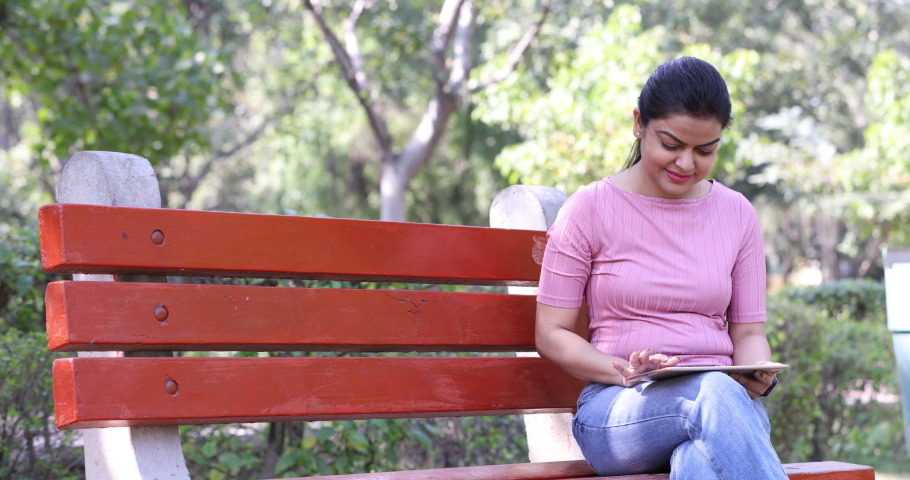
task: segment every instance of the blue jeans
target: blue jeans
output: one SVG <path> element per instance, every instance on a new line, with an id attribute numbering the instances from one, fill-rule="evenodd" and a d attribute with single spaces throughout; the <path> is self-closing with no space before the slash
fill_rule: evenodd
<path id="1" fill-rule="evenodd" d="M 591 382 L 582 392 L 578 401 L 578 410 L 573 421 L 573 433 L 585 457 L 597 473 L 602 476 L 665 472 L 669 469 L 671 480 L 696 479 L 776 479 L 787 480 L 786 475 L 770 442 L 770 426 L 765 409 L 759 401 L 750 399 L 744 388 L 725 373 L 710 372 L 643 384 L 630 388 Z"/>

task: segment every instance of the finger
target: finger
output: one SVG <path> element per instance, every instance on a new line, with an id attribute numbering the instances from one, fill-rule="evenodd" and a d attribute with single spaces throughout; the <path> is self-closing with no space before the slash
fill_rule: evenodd
<path id="1" fill-rule="evenodd" d="M 678 365 L 681 360 L 681 357 L 677 356 L 668 359 L 660 364 L 660 368 L 672 367 Z"/>
<path id="2" fill-rule="evenodd" d="M 776 378 L 776 372 L 770 372 L 756 371 L 754 375 L 755 380 L 756 380 L 765 386 L 766 390 L 773 382 L 774 378 Z"/>
<path id="3" fill-rule="evenodd" d="M 643 365 L 647 363 L 648 363 L 648 359 L 652 353 L 652 349 L 651 348 L 647 348 L 639 353 L 638 365 Z"/>
<path id="4" fill-rule="evenodd" d="M 740 374 L 732 373 L 729 375 L 744 387 L 751 399 L 756 399 L 768 388 L 762 384 L 762 383 L 752 378 Z"/>
<path id="5" fill-rule="evenodd" d="M 648 356 L 648 361 L 653 364 L 661 364 L 667 361 L 668 359 L 667 355 L 661 354 L 656 354 Z"/>
<path id="6" fill-rule="evenodd" d="M 630 376 L 629 369 L 623 365 L 619 362 L 614 361 L 613 363 L 612 361 L 612 366 L 621 374 L 623 378 Z"/>
<path id="7" fill-rule="evenodd" d="M 778 362 L 768 361 L 764 361 L 757 364 L 769 367 L 781 367 L 781 368 L 777 370 L 772 370 L 776 373 L 782 370 L 786 365 Z"/>
<path id="8" fill-rule="evenodd" d="M 630 367 L 631 368 L 636 368 L 639 364 L 639 357 L 640 351 L 641 350 L 637 349 L 632 352 L 629 359 Z"/>

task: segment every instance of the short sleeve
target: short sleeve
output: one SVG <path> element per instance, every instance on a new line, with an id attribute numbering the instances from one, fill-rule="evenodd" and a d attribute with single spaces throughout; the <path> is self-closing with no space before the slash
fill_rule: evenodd
<path id="1" fill-rule="evenodd" d="M 743 234 L 739 251 L 732 272 L 732 295 L 727 314 L 727 321 L 734 323 L 754 323 L 766 321 L 766 311 L 765 307 L 766 293 L 766 270 L 763 241 L 755 208 L 742 196 L 742 222 L 741 222 Z"/>
<path id="2" fill-rule="evenodd" d="M 557 215 L 557 219 L 547 234 L 547 242 L 541 272 L 537 301 L 547 305 L 565 308 L 577 308 L 581 306 L 586 286 L 590 275 L 593 256 L 590 242 L 592 213 L 594 209 L 594 189 L 590 187 L 582 187 L 568 199 Z"/>

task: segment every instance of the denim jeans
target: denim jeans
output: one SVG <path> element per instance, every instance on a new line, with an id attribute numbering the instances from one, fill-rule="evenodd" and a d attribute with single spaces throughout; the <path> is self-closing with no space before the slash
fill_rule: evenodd
<path id="1" fill-rule="evenodd" d="M 788 479 L 770 442 L 770 426 L 765 409 L 759 401 L 750 399 L 744 388 L 725 373 L 710 372 L 643 384 L 629 388 L 591 382 L 581 393 L 573 423 L 574 435 L 585 457 L 599 476 L 664 472 L 669 470 L 671 480 L 696 479 L 763 479 Z"/>

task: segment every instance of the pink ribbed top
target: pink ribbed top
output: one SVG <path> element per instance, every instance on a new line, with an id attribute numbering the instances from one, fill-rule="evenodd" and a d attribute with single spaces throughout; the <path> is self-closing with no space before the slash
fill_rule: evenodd
<path id="1" fill-rule="evenodd" d="M 577 309 L 586 298 L 591 342 L 600 351 L 627 359 L 634 349 L 652 348 L 656 353 L 682 357 L 680 365 L 732 365 L 733 346 L 724 322 L 745 323 L 765 321 L 765 265 L 762 239 L 755 210 L 743 196 L 716 182 L 704 198 L 693 200 L 649 197 L 622 190 L 606 178 L 581 188 L 567 200 L 549 231 L 537 301 L 546 305 Z"/>

